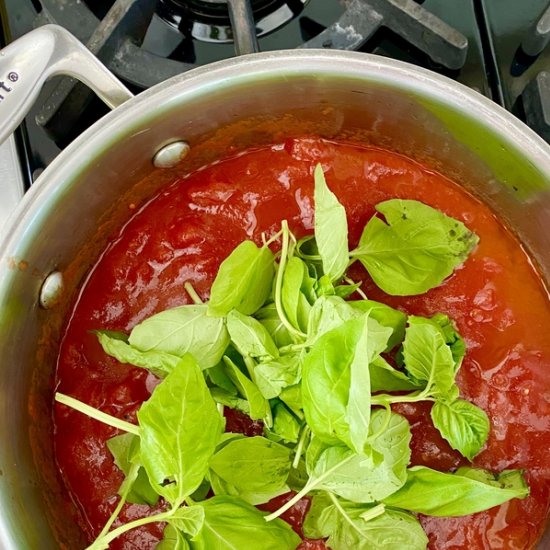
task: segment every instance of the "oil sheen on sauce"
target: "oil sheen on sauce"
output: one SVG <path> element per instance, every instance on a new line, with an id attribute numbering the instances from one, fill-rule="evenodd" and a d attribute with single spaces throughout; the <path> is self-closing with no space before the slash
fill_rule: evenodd
<path id="1" fill-rule="evenodd" d="M 458 518 L 419 517 L 429 537 L 431 549 L 531 549 L 542 533 L 550 505 L 550 359 L 550 307 L 547 293 L 520 244 L 487 207 L 451 181 L 402 156 L 380 149 L 302 138 L 236 155 L 178 180 L 147 203 L 114 238 L 89 275 L 70 316 L 60 350 L 57 374 L 58 390 L 113 415 L 132 421 L 141 403 L 148 398 L 158 381 L 146 371 L 119 363 L 104 354 L 90 329 L 129 330 L 137 323 L 159 311 L 189 302 L 182 285 L 189 280 L 205 301 L 220 263 L 244 238 L 261 242 L 261 233 L 275 234 L 284 218 L 298 237 L 313 231 L 313 170 L 317 161 L 323 163 L 328 184 L 346 208 L 350 233 L 350 245 L 354 245 L 378 202 L 391 198 L 418 199 L 460 220 L 480 236 L 480 244 L 467 261 L 443 285 L 417 297 L 389 297 L 374 286 L 361 266 L 352 275 L 363 282 L 366 295 L 413 314 L 429 316 L 441 311 L 454 319 L 469 348 L 458 378 L 462 395 L 484 409 L 492 420 L 487 447 L 473 460 L 476 466 L 496 471 L 513 468 L 524 468 L 532 495 L 477 514 Z M 54 409 L 56 458 L 68 491 L 81 511 L 80 524 L 92 541 L 116 505 L 118 488 L 123 478 L 104 443 L 117 431 L 57 404 Z M 437 433 L 429 418 L 429 403 L 399 405 L 395 410 L 408 418 L 412 427 L 412 462 L 447 471 L 464 462 Z M 162 536 L 162 526 L 153 525 L 127 533 L 110 548 L 151 550 Z M 227 429 L 252 434 L 261 433 L 262 426 L 229 411 Z M 283 517 L 299 532 L 308 504 L 306 498 Z M 119 519 L 124 522 L 147 514 L 148 507 L 127 503 Z M 302 543 L 301 548 L 324 548 L 322 541 Z M 275 510 L 283 498 L 262 507 Z"/>

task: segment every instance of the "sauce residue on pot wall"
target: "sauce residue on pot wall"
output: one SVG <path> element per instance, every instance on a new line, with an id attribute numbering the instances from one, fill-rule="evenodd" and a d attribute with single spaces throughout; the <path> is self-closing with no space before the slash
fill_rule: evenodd
<path id="1" fill-rule="evenodd" d="M 158 311 L 189 302 L 182 284 L 189 281 L 205 300 L 220 263 L 243 239 L 261 240 L 261 232 L 274 233 L 284 218 L 299 237 L 313 230 L 313 168 L 318 161 L 328 168 L 325 177 L 347 211 L 352 246 L 378 202 L 394 197 L 420 200 L 466 223 L 480 238 L 480 244 L 470 259 L 441 286 L 417 297 L 389 297 L 374 286 L 360 266 L 355 274 L 368 296 L 413 314 L 429 316 L 440 311 L 454 319 L 469 348 L 458 378 L 462 396 L 483 408 L 492 420 L 488 446 L 474 459 L 474 465 L 496 471 L 523 467 L 532 494 L 524 500 L 514 500 L 485 512 L 458 518 L 420 518 L 434 549 L 531 549 L 543 531 L 550 506 L 550 464 L 547 458 L 550 444 L 550 340 L 546 335 L 550 322 L 549 298 L 531 262 L 518 242 L 486 206 L 449 180 L 400 155 L 377 149 L 304 138 L 246 152 L 191 174 L 168 187 L 137 212 L 116 237 L 91 271 L 69 318 L 60 351 L 57 375 L 58 389 L 108 413 L 133 422 L 139 405 L 148 398 L 158 381 L 144 370 L 121 364 L 104 354 L 90 329 L 129 330 L 137 323 Z M 80 510 L 82 528 L 93 541 L 117 503 L 117 490 L 123 478 L 104 443 L 117 431 L 58 404 L 54 409 L 56 458 L 68 490 Z M 438 435 L 429 418 L 430 404 L 418 403 L 395 407 L 410 421 L 413 434 L 412 462 L 447 471 L 465 461 Z M 162 526 L 152 525 L 128 533 L 113 543 L 111 548 L 153 548 L 162 535 Z M 150 513 L 147 506 L 126 504 L 121 516 L 122 522 Z M 262 429 L 247 419 L 229 414 L 230 425 L 245 432 Z M 299 531 L 307 505 L 307 500 L 284 517 Z M 307 542 L 303 548 L 324 547 L 322 543 Z"/>

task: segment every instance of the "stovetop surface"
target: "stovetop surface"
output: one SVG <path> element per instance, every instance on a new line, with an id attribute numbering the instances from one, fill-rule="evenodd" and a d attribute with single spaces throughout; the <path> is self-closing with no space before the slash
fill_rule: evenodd
<path id="1" fill-rule="evenodd" d="M 310 46 L 357 49 L 406 61 L 441 73 L 475 89 L 513 112 L 545 137 L 545 122 L 525 109 L 522 95 L 526 88 L 530 93 L 527 107 L 537 106 L 545 90 L 539 87 L 541 71 L 550 70 L 550 47 L 545 48 L 540 55 L 526 55 L 520 45 L 533 36 L 534 26 L 549 4 L 548 0 L 431 0 L 420 1 L 382 0 L 250 0 L 255 12 L 256 27 L 260 32 L 258 43 L 261 51 Z M 235 55 L 231 40 L 232 29 L 227 15 L 210 11 L 213 4 L 200 0 L 139 0 L 139 9 L 119 22 L 118 29 L 130 37 L 131 45 L 124 54 L 146 59 L 140 73 L 132 75 L 127 67 L 115 62 L 113 52 L 109 50 L 111 37 L 102 35 L 98 55 L 136 92 L 169 76 L 191 68 Z M 54 79 L 46 84 L 37 103 L 27 117 L 17 137 L 25 175 L 28 185 L 42 171 L 68 142 L 107 111 L 103 104 L 80 89 L 72 102 L 83 106 L 82 112 L 70 113 L 64 103 L 57 119 L 45 116 L 44 104 L 56 103 L 51 94 L 69 86 Z M 36 26 L 49 22 L 63 23 L 84 42 L 98 41 L 94 30 L 115 2 L 110 0 L 0 0 L 0 13 L 4 42 L 10 42 Z M 351 12 L 352 20 L 365 35 L 363 42 L 350 46 L 326 37 L 332 25 L 339 20 L 344 23 Z M 373 8 L 384 15 L 383 25 L 372 27 L 368 14 Z M 428 41 L 443 41 L 430 48 L 421 41 L 430 33 L 436 33 Z M 394 7 L 408 3 L 406 17 Z M 468 49 L 460 45 L 465 36 Z"/>

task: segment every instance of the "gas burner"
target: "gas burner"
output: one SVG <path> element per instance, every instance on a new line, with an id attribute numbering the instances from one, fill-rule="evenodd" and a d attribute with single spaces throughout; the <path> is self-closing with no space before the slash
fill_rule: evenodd
<path id="1" fill-rule="evenodd" d="M 221 43 L 233 43 L 234 36 L 228 0 L 160 0 L 157 10 L 159 17 L 184 34 L 202 42 Z M 249 2 L 256 29 L 256 36 L 260 37 L 272 32 L 285 25 L 301 13 L 309 0 L 253 0 Z"/>

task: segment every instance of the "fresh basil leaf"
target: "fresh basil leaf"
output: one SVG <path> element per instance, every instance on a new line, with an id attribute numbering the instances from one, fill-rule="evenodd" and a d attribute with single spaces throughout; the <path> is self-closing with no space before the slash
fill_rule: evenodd
<path id="1" fill-rule="evenodd" d="M 236 310 L 232 310 L 227 316 L 227 327 L 232 343 L 240 354 L 245 357 L 266 357 L 275 358 L 279 356 L 278 350 L 267 330 L 261 323 L 252 317 L 244 315 Z"/>
<path id="2" fill-rule="evenodd" d="M 284 402 L 287 407 L 299 418 L 303 418 L 303 401 L 302 397 L 301 384 L 296 385 L 287 387 L 282 390 L 279 396 L 280 400 Z"/>
<path id="3" fill-rule="evenodd" d="M 346 271 L 349 259 L 347 234 L 348 230 L 345 210 L 336 197 L 327 186 L 322 167 L 319 163 L 315 169 L 314 177 L 315 181 L 314 196 L 315 212 L 314 229 L 316 242 L 322 261 L 324 274 L 328 276 L 332 281 L 338 280 Z"/>
<path id="4" fill-rule="evenodd" d="M 391 474 L 396 483 L 401 486 L 405 483 L 407 476 L 407 466 L 410 460 L 411 453 L 410 448 L 411 435 L 410 426 L 407 420 L 399 414 L 378 409 L 372 413 L 369 435 L 369 441 L 371 448 L 384 456 L 384 465 L 391 470 Z"/>
<path id="5" fill-rule="evenodd" d="M 352 501 L 366 503 L 376 501 L 396 491 L 402 485 L 392 482 L 391 470 L 384 466 L 382 456 L 374 451 L 368 451 L 368 454 L 358 454 L 344 446 L 328 446 L 323 448 L 312 469 L 308 470 L 309 478 L 306 485 L 308 491 L 317 490 L 326 490 Z"/>
<path id="6" fill-rule="evenodd" d="M 274 257 L 267 245 L 259 248 L 251 241 L 244 241 L 234 249 L 231 253 L 221 264 L 211 289 L 210 300 L 208 304 L 208 316 L 222 317 L 228 314 L 233 308 L 246 315 L 250 315 L 257 311 L 265 302 L 271 291 L 274 272 Z"/>
<path id="7" fill-rule="evenodd" d="M 295 250 L 295 254 L 308 263 L 308 265 L 313 265 L 317 271 L 317 266 L 321 267 L 321 258 L 318 247 L 316 242 L 315 235 L 307 235 L 298 240 Z M 317 278 L 316 273 L 314 278 Z"/>
<path id="8" fill-rule="evenodd" d="M 275 304 L 271 303 L 263 307 L 255 313 L 255 317 L 265 327 L 278 348 L 293 344 L 295 342 L 292 336 L 279 317 Z"/>
<path id="9" fill-rule="evenodd" d="M 197 535 L 203 527 L 205 518 L 204 510 L 200 504 L 195 506 L 183 506 L 177 509 L 171 516 L 169 520 L 169 523 L 179 530 L 193 537 Z"/>
<path id="10" fill-rule="evenodd" d="M 478 237 L 462 223 L 423 203 L 412 200 L 393 199 L 377 204 L 376 209 L 385 217 L 385 221 L 373 215 L 365 227 L 357 249 L 350 254 L 361 261 L 376 284 L 389 295 L 414 295 L 421 294 L 439 285 L 452 273 L 454 269 L 463 263 L 479 241 Z"/>
<path id="11" fill-rule="evenodd" d="M 369 324 L 369 320 L 366 316 L 363 321 L 363 330 L 357 342 L 355 352 L 349 366 L 350 374 L 350 380 L 347 405 L 345 418 L 349 426 L 349 438 L 352 448 L 358 453 L 363 453 L 369 434 L 369 429 L 371 417 L 371 393 L 369 364 L 374 354 L 369 349 L 373 345 L 373 339 L 370 333 L 373 323 Z M 382 349 L 387 341 L 388 335 L 382 332 Z"/>
<path id="12" fill-rule="evenodd" d="M 155 490 L 174 506 L 182 503 L 184 498 L 193 493 L 200 485 L 208 469 L 208 462 L 214 451 L 223 429 L 223 421 L 211 396 L 201 371 L 193 357 L 186 354 L 175 368 L 155 389 L 150 399 L 143 404 L 137 414 L 140 428 L 140 453 L 142 463 Z"/>
<path id="13" fill-rule="evenodd" d="M 152 507 L 158 502 L 159 494 L 154 490 L 144 469 L 140 464 L 139 459 L 139 437 L 133 434 L 127 433 L 119 435 L 107 440 L 106 444 L 114 459 L 116 466 L 125 474 L 126 478 L 119 490 L 119 495 L 126 494 L 126 500 L 131 503 L 140 504 L 147 504 Z M 129 477 L 133 466 L 138 466 L 138 469 L 133 479 Z"/>
<path id="14" fill-rule="evenodd" d="M 245 375 L 241 371 L 226 355 L 224 359 L 228 368 L 228 374 L 233 382 L 237 387 L 242 395 L 248 402 L 250 410 L 250 418 L 254 420 L 262 420 L 270 415 L 270 409 L 268 401 L 264 398 L 257 386 Z"/>
<path id="15" fill-rule="evenodd" d="M 352 300 L 347 302 L 351 307 L 365 314 L 368 313 L 370 318 L 375 320 L 381 325 L 392 329 L 392 333 L 390 337 L 385 351 L 389 351 L 402 342 L 405 334 L 405 329 L 407 317 L 404 313 L 385 304 L 372 300 Z"/>
<path id="16" fill-rule="evenodd" d="M 431 320 L 423 317 L 409 316 L 403 348 L 403 357 L 406 370 L 414 382 L 430 384 L 430 392 L 435 395 L 444 395 L 454 386 L 455 370 L 455 362 L 450 349 L 447 345 L 442 333 L 438 326 Z"/>
<path id="17" fill-rule="evenodd" d="M 229 337 L 223 319 L 216 319 L 207 316 L 207 305 L 187 305 L 166 310 L 150 317 L 134 327 L 129 337 L 129 344 L 144 352 L 156 351 L 165 352 L 180 357 L 187 353 L 191 353 L 203 370 L 215 366 L 221 359 L 229 342 Z"/>
<path id="18" fill-rule="evenodd" d="M 423 466 L 415 466 L 408 470 L 407 482 L 400 490 L 384 499 L 385 504 L 423 514 L 435 516 L 461 516 L 476 513 L 499 505 L 513 498 L 525 498 L 529 493 L 529 488 L 522 476 L 522 472 L 518 470 L 506 471 L 494 476 L 488 472 L 469 468 L 460 468 L 455 474 L 439 472 Z"/>
<path id="19" fill-rule="evenodd" d="M 314 288 L 316 295 L 320 297 L 323 296 L 333 296 L 336 294 L 334 286 L 331 279 L 328 275 L 321 275 L 317 281 Z"/>
<path id="20" fill-rule="evenodd" d="M 296 418 L 287 408 L 283 403 L 280 402 L 275 404 L 272 410 L 273 412 L 273 427 L 271 432 L 282 439 L 284 441 L 288 443 L 297 443 L 299 436 L 301 427 L 301 423 Z"/>
<path id="21" fill-rule="evenodd" d="M 210 383 L 227 392 L 233 395 L 237 395 L 237 389 L 227 374 L 225 368 L 225 364 L 222 360 L 221 362 L 205 371 L 204 372 L 210 381 Z"/>
<path id="22" fill-rule="evenodd" d="M 362 454 L 357 454 L 342 446 L 327 447 L 316 436 L 311 439 L 306 455 L 306 466 L 310 475 L 309 485 L 315 488 L 328 490 L 351 501 L 365 503 L 381 500 L 401 488 L 407 479 L 407 465 L 410 459 L 410 450 L 409 445 L 411 438 L 409 423 L 400 415 L 393 413 L 388 418 L 385 411 L 377 410 L 372 413 L 369 434 L 369 445 Z"/>
<path id="23" fill-rule="evenodd" d="M 236 497 L 219 495 L 211 498 L 201 503 L 205 513 L 205 521 L 203 527 L 190 543 L 193 550 L 233 550 L 237 549 L 256 550 L 295 550 L 302 540 L 288 524 L 279 519 L 269 522 L 264 521 L 265 514 L 253 506 Z"/>
<path id="24" fill-rule="evenodd" d="M 287 482 L 291 465 L 291 451 L 286 447 L 263 437 L 256 436 L 232 440 L 214 454 L 210 461 L 210 468 L 217 476 L 237 490 L 237 495 L 254 504 L 261 503 L 271 499 L 275 495 L 288 491 Z M 255 496 L 260 495 L 268 495 L 266 500 L 254 498 L 250 501 L 247 495 Z"/>
<path id="25" fill-rule="evenodd" d="M 165 352 L 152 350 L 144 352 L 128 344 L 128 337 L 124 333 L 120 333 L 109 331 L 94 331 L 100 344 L 105 352 L 120 362 L 147 369 L 160 378 L 164 378 L 168 373 L 172 371 L 175 365 L 179 362 L 180 358 Z"/>
<path id="26" fill-rule="evenodd" d="M 316 292 L 317 278 L 317 268 L 312 264 L 306 262 L 305 265 L 306 267 L 303 280 L 302 279 L 301 291 L 304 296 L 307 300 L 309 304 L 313 305 L 315 301 L 318 297 Z M 304 328 L 307 328 L 307 322 L 304 326 Z"/>
<path id="27" fill-rule="evenodd" d="M 462 455 L 471 460 L 477 455 L 485 444 L 490 430 L 490 423 L 486 413 L 481 409 L 473 404 L 463 400 L 457 400 L 449 403 L 437 400 L 431 411 L 431 417 L 434 424 L 444 438 L 448 441 L 452 448 L 459 451 Z"/>
<path id="28" fill-rule="evenodd" d="M 163 532 L 163 539 L 156 545 L 155 550 L 190 550 L 189 542 L 185 538 L 183 534 L 175 527 L 169 524 L 167 524 Z"/>
<path id="29" fill-rule="evenodd" d="M 361 287 L 362 283 L 360 281 L 359 283 L 347 284 L 342 284 L 334 287 L 334 291 L 335 295 L 344 299 L 349 297 Z"/>
<path id="30" fill-rule="evenodd" d="M 318 492 L 312 497 L 310 505 L 304 520 L 302 528 L 305 537 L 311 539 L 319 539 L 326 538 L 336 531 L 339 524 L 339 519 L 334 502 L 328 493 L 324 492 Z M 344 501 L 338 498 L 337 502 L 341 505 Z M 354 503 L 349 503 L 355 505 Z"/>
<path id="31" fill-rule="evenodd" d="M 261 363 L 257 365 L 254 371 L 258 388 L 262 394 L 267 399 L 271 399 L 279 396 L 282 390 L 287 387 L 297 384 L 301 379 L 301 358 L 300 354 L 289 354 L 291 355 L 282 356 L 275 360 Z"/>
<path id="32" fill-rule="evenodd" d="M 326 493 L 314 496 L 303 526 L 304 534 L 310 538 L 328 538 L 326 545 L 333 550 L 371 550 L 375 549 L 394 550 L 426 550 L 428 539 L 420 523 L 413 515 L 397 510 L 386 509 L 370 519 L 364 519 L 376 512 L 376 507 L 357 504 L 340 499 L 329 497 Z"/>
<path id="33" fill-rule="evenodd" d="M 380 326 L 376 321 L 364 317 L 347 321 L 326 333 L 317 340 L 304 359 L 302 387 L 303 403 L 306 419 L 313 432 L 327 444 L 338 445 L 341 441 L 358 450 L 367 434 L 365 427 L 366 415 L 366 408 L 370 408 L 370 386 L 364 389 L 354 382 L 357 377 L 364 379 L 369 375 L 368 363 L 385 348 L 391 330 Z M 352 389 L 352 378 L 354 385 Z"/>
<path id="34" fill-rule="evenodd" d="M 305 263 L 295 256 L 288 259 L 283 276 L 281 298 L 283 308 L 288 319 L 293 326 L 300 330 L 305 330 L 311 307 L 306 297 L 302 292 L 302 288 L 304 281 L 308 275 Z"/>
<path id="35" fill-rule="evenodd" d="M 215 388 L 210 388 L 211 395 L 215 402 L 233 409 L 240 411 L 249 416 L 250 416 L 250 405 L 248 401 L 230 393 L 220 388 Z"/>
<path id="36" fill-rule="evenodd" d="M 388 363 L 382 356 L 378 356 L 370 363 L 369 367 L 371 382 L 371 392 L 388 391 L 402 391 L 415 390 L 419 389 L 419 385 L 410 380 L 403 372 L 392 367 Z"/>
<path id="37" fill-rule="evenodd" d="M 204 500 L 211 495 L 211 485 L 207 477 L 201 482 L 199 487 L 192 493 L 189 499 L 190 502 L 198 502 Z"/>
<path id="38" fill-rule="evenodd" d="M 320 296 L 315 302 L 311 310 L 308 327 L 308 340 L 313 343 L 326 333 L 333 329 L 338 327 L 346 321 L 359 318 L 364 316 L 363 312 L 359 311 L 353 307 L 348 302 L 337 296 Z"/>
<path id="39" fill-rule="evenodd" d="M 441 313 L 436 313 L 431 319 L 431 321 L 437 324 L 441 329 L 446 343 L 450 348 L 455 364 L 455 373 L 459 370 L 466 352 L 466 346 L 462 338 L 456 329 L 453 323 L 448 316 Z"/>
<path id="40" fill-rule="evenodd" d="M 261 504 L 268 502 L 271 500 L 289 492 L 290 488 L 286 485 L 279 489 L 274 491 L 263 493 L 245 493 L 230 482 L 225 480 L 212 471 L 210 471 L 209 476 L 212 490 L 215 495 L 221 495 L 237 497 L 246 502 L 255 506 Z"/>

